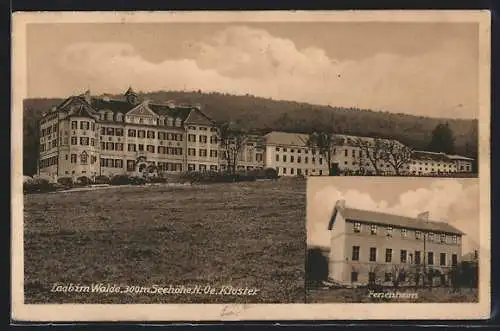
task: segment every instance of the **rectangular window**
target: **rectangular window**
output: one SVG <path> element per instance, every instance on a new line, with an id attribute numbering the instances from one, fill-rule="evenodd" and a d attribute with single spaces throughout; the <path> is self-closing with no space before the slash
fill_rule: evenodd
<path id="1" fill-rule="evenodd" d="M 77 121 L 72 121 L 71 124 L 71 128 L 72 130 L 76 130 L 78 128 L 77 123 Z"/>
<path id="2" fill-rule="evenodd" d="M 106 135 L 106 128 L 105 127 L 101 127 L 100 134 L 102 135 Z"/>
<path id="3" fill-rule="evenodd" d="M 392 262 L 392 249 L 388 249 L 390 248 L 386 249 L 386 255 L 385 253 L 386 259 L 385 257 L 385 262 Z"/>
<path id="4" fill-rule="evenodd" d="M 199 142 L 202 143 L 206 143 L 207 141 L 207 136 L 203 135 L 200 135 L 199 138 Z"/>
<path id="5" fill-rule="evenodd" d="M 262 162 L 263 160 L 263 154 L 261 153 L 257 153 L 255 154 L 256 162 Z"/>
<path id="6" fill-rule="evenodd" d="M 440 253 L 440 266 L 445 266 L 446 264 L 446 253 Z"/>
<path id="7" fill-rule="evenodd" d="M 283 162 L 286 162 L 287 160 L 286 155 L 283 155 Z"/>
<path id="8" fill-rule="evenodd" d="M 128 136 L 131 137 L 136 137 L 136 130 L 134 129 L 129 129 L 128 132 Z"/>
<path id="9" fill-rule="evenodd" d="M 348 155 L 348 149 L 346 149 L 345 152 L 345 157 L 349 156 Z"/>
<path id="10" fill-rule="evenodd" d="M 76 163 L 77 161 L 77 155 L 75 154 L 71 154 L 71 163 Z"/>
<path id="11" fill-rule="evenodd" d="M 401 228 L 401 237 L 406 237 L 407 235 L 407 229 L 403 228 L 402 230 Z"/>
<path id="12" fill-rule="evenodd" d="M 206 165 L 200 164 L 199 166 L 199 170 L 203 172 L 206 171 Z"/>
<path id="13" fill-rule="evenodd" d="M 293 163 L 294 161 L 294 157 L 292 154 L 290 157 L 290 162 Z"/>
<path id="14" fill-rule="evenodd" d="M 457 266 L 458 262 L 457 254 L 452 254 L 452 266 L 455 267 Z"/>
<path id="15" fill-rule="evenodd" d="M 136 150 L 136 144 L 128 144 L 128 151 L 131 152 L 135 152 Z"/>
<path id="16" fill-rule="evenodd" d="M 359 233 L 361 230 L 361 223 L 359 222 L 354 222 L 353 225 L 353 231 L 357 233 Z"/>
<path id="17" fill-rule="evenodd" d="M 144 145 L 143 144 L 139 144 L 138 146 L 138 150 L 140 151 L 144 151 Z"/>
<path id="18" fill-rule="evenodd" d="M 422 232 L 420 231 L 416 231 L 415 234 L 415 238 L 416 240 L 420 240 L 422 236 Z"/>
<path id="19" fill-rule="evenodd" d="M 210 150 L 210 157 L 215 158 L 218 156 L 217 150 Z"/>
<path id="20" fill-rule="evenodd" d="M 115 134 L 115 129 L 116 128 L 108 127 L 106 131 L 106 134 L 112 136 Z"/>
<path id="21" fill-rule="evenodd" d="M 195 171 L 195 164 L 188 164 L 188 171 Z"/>
<path id="22" fill-rule="evenodd" d="M 188 137 L 188 142 L 196 142 L 196 135 L 193 134 L 189 134 Z"/>
<path id="23" fill-rule="evenodd" d="M 407 261 L 407 251 L 405 250 L 401 250 L 400 253 L 400 262 L 402 263 L 406 263 Z"/>
<path id="24" fill-rule="evenodd" d="M 194 148 L 188 148 L 188 155 L 191 156 L 196 156 L 196 149 Z"/>
<path id="25" fill-rule="evenodd" d="M 434 257 L 433 252 L 428 252 L 428 262 L 427 260 L 428 265 L 433 265 L 434 263 L 434 259 L 433 259 Z"/>
<path id="26" fill-rule="evenodd" d="M 428 233 L 428 239 L 429 241 L 433 241 L 434 237 L 434 235 L 431 231 L 431 233 Z"/>
<path id="27" fill-rule="evenodd" d="M 146 148 L 147 148 L 147 152 L 154 153 L 155 153 L 155 146 L 153 145 L 147 145 Z"/>
<path id="28" fill-rule="evenodd" d="M 155 137 L 155 132 L 153 131 L 147 131 L 147 138 L 152 139 L 156 138 Z"/>
<path id="29" fill-rule="evenodd" d="M 419 251 L 415 251 L 415 264 L 421 264 L 421 252 Z"/>
<path id="30" fill-rule="evenodd" d="M 138 130 L 137 135 L 139 138 L 145 138 L 146 134 L 145 130 Z"/>
<path id="31" fill-rule="evenodd" d="M 77 143 L 77 137 L 71 137 L 71 145 L 77 145 L 78 141 Z"/>
<path id="32" fill-rule="evenodd" d="M 200 149 L 199 152 L 199 156 L 202 157 L 206 157 L 207 155 L 207 150 L 205 149 Z"/>
<path id="33" fill-rule="evenodd" d="M 386 229 L 386 232 L 388 237 L 392 237 L 393 229 L 393 227 L 392 226 L 388 226 Z"/>
<path id="34" fill-rule="evenodd" d="M 351 282 L 357 282 L 358 280 L 358 272 L 353 271 L 352 273 L 351 271 Z"/>
<path id="35" fill-rule="evenodd" d="M 90 141 L 91 146 L 95 146 L 95 139 L 93 138 L 91 138 Z"/>
<path id="36" fill-rule="evenodd" d="M 352 249 L 352 260 L 355 261 L 359 261 L 359 259 L 360 247 L 358 246 L 353 246 Z"/>
<path id="37" fill-rule="evenodd" d="M 115 131 L 115 135 L 118 136 L 123 136 L 124 134 L 124 133 L 122 128 L 116 128 Z"/>
<path id="38" fill-rule="evenodd" d="M 377 233 L 377 225 L 371 225 L 370 228 L 370 232 L 372 235 L 376 235 Z"/>
<path id="39" fill-rule="evenodd" d="M 127 171 L 134 171 L 135 169 L 135 161 L 133 160 L 127 160 Z"/>
<path id="40" fill-rule="evenodd" d="M 89 143 L 89 138 L 87 137 L 80 137 L 80 145 L 87 145 L 88 147 Z M 81 123 L 83 123 L 82 121 Z"/>
<path id="41" fill-rule="evenodd" d="M 376 254 L 377 250 L 376 247 L 372 247 L 371 246 L 370 251 L 369 261 L 374 262 L 376 261 Z"/>

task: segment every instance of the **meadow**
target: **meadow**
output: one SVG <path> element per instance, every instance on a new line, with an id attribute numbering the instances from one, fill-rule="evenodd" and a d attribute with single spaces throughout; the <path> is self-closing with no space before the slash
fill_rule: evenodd
<path id="1" fill-rule="evenodd" d="M 222 184 L 196 185 L 183 187 L 155 186 L 120 187 L 101 190 L 32 194 L 24 196 L 24 232 L 25 304 L 39 303 L 303 303 L 305 299 L 304 270 L 306 245 L 305 220 L 305 180 L 280 180 Z M 89 286 L 97 283 L 107 285 L 130 286 L 225 286 L 258 288 L 259 294 L 251 296 L 195 294 L 101 293 L 52 292 L 53 284 Z"/>

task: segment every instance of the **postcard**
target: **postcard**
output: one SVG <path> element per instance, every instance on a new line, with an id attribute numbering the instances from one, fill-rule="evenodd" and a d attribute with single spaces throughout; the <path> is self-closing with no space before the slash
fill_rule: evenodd
<path id="1" fill-rule="evenodd" d="M 247 12 L 201 11 L 197 12 L 23 12 L 13 13 L 12 206 L 12 320 L 33 322 L 110 321 L 174 321 L 406 319 L 476 319 L 490 316 L 490 17 L 489 11 L 291 11 Z"/>

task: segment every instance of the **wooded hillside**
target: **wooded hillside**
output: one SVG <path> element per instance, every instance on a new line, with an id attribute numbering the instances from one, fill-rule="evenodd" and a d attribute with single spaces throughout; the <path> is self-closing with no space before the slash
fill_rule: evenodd
<path id="1" fill-rule="evenodd" d="M 343 108 L 315 105 L 290 101 L 280 101 L 247 95 L 239 96 L 217 93 L 188 92 L 176 91 L 159 91 L 150 93 L 139 93 L 140 97 L 147 98 L 160 102 L 172 100 L 178 103 L 200 104 L 204 112 L 215 120 L 220 121 L 234 121 L 242 124 L 250 128 L 266 131 L 275 130 L 295 132 L 308 132 L 319 119 L 329 118 L 333 111 L 332 119 L 338 133 L 355 135 L 397 139 L 403 143 L 417 149 L 426 149 L 430 141 L 432 132 L 438 123 L 448 122 L 455 138 L 455 152 L 472 158 L 477 158 L 478 134 L 478 120 L 440 119 L 351 108 Z M 24 174 L 29 175 L 36 173 L 36 160 L 38 152 L 38 134 L 37 123 L 43 112 L 60 103 L 63 99 L 25 99 L 24 104 L 24 141 L 23 145 L 24 157 Z"/>

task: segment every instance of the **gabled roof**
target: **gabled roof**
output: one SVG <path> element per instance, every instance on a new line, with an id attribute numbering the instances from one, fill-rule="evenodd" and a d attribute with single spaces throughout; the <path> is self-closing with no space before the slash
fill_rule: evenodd
<path id="1" fill-rule="evenodd" d="M 291 133 L 274 131 L 265 135 L 265 138 L 268 144 L 283 145 L 287 145 L 301 147 L 306 147 L 310 135 L 305 134 Z"/>
<path id="2" fill-rule="evenodd" d="M 464 234 L 463 232 L 445 222 L 431 221 L 385 213 L 351 208 L 337 208 L 336 206 L 334 213 L 341 213 L 344 218 L 349 221 L 355 221 L 404 228 L 437 232 L 441 232 L 460 235 Z M 328 229 L 331 230 L 331 226 L 335 223 L 331 222 Z"/>
<path id="3" fill-rule="evenodd" d="M 134 108 L 127 112 L 127 115 L 134 115 L 146 117 L 152 117 L 156 118 L 159 116 L 151 109 L 150 109 L 147 101 L 145 101 L 134 107 Z"/>
<path id="4" fill-rule="evenodd" d="M 209 126 L 214 125 L 214 122 L 210 119 L 204 114 L 196 108 L 192 108 L 192 109 L 189 114 L 185 121 L 188 124 L 192 124 L 205 125 Z"/>
<path id="5" fill-rule="evenodd" d="M 448 158 L 452 160 L 458 160 L 473 161 L 474 159 L 459 155 L 447 155 Z"/>
<path id="6" fill-rule="evenodd" d="M 414 151 L 412 154 L 412 159 L 417 160 L 425 161 L 427 160 L 431 161 L 444 162 L 452 162 L 452 160 L 448 158 L 447 154 L 441 153 L 430 152 L 424 151 Z"/>

